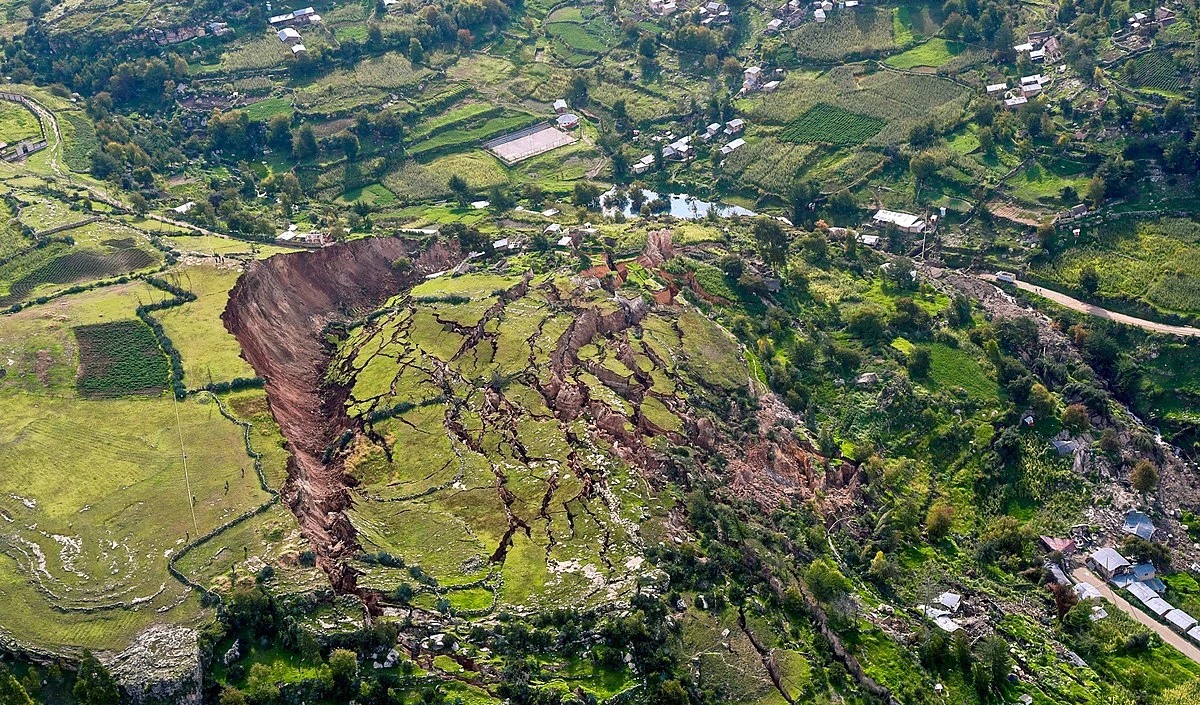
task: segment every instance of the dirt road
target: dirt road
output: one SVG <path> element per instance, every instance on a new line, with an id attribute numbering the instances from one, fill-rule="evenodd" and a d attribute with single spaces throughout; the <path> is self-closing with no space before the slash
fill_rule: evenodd
<path id="1" fill-rule="evenodd" d="M 1086 568 L 1080 567 L 1075 570 L 1072 575 L 1076 581 L 1090 584 L 1097 588 L 1105 598 L 1116 607 L 1156 633 L 1168 644 L 1174 647 L 1196 663 L 1200 664 L 1200 649 L 1185 638 L 1117 595 L 1101 579 Z"/>
<path id="2" fill-rule="evenodd" d="M 1034 284 L 1018 280 L 1011 283 L 1019 288 L 1055 302 L 1067 308 L 1094 316 L 1137 327 L 1153 332 L 1188 337 L 1200 337 L 1200 328 L 1159 323 L 1108 310 Z M 995 283 L 997 278 L 991 274 L 981 274 L 980 278 Z"/>

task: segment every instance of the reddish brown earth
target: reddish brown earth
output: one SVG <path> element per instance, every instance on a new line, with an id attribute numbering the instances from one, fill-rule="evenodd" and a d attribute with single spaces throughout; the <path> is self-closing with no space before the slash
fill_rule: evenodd
<path id="1" fill-rule="evenodd" d="M 419 283 L 427 274 L 448 269 L 460 259 L 457 250 L 440 243 L 427 248 L 416 242 L 395 238 L 367 238 L 307 252 L 281 255 L 252 263 L 231 291 L 229 302 L 222 318 L 228 330 L 237 337 L 245 358 L 265 381 L 269 406 L 285 437 L 290 453 L 287 478 L 282 494 L 317 555 L 318 565 L 328 574 L 335 590 L 356 592 L 356 576 L 346 561 L 358 547 L 354 529 L 345 513 L 351 502 L 339 454 L 324 462 L 325 451 L 341 433 L 353 425 L 343 411 L 347 390 L 324 386 L 323 379 L 332 351 L 323 334 L 327 324 L 376 308 L 389 297 Z M 410 257 L 413 266 L 402 270 L 392 265 L 400 256 Z"/>

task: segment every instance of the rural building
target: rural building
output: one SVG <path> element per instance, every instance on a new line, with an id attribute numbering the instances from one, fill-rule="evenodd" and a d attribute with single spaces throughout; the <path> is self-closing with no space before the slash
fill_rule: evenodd
<path id="1" fill-rule="evenodd" d="M 703 142 L 708 142 L 718 134 L 720 133 L 722 127 L 721 123 L 712 123 L 707 126 L 702 136 Z"/>
<path id="2" fill-rule="evenodd" d="M 1047 551 L 1054 552 L 1058 552 L 1064 555 L 1072 555 L 1076 550 L 1076 546 L 1073 540 L 1063 538 L 1044 536 L 1040 536 L 1039 541 L 1045 547 Z"/>
<path id="3" fill-rule="evenodd" d="M 1165 27 L 1175 23 L 1176 21 L 1176 13 L 1173 11 L 1164 7 L 1161 7 L 1155 10 L 1155 19 L 1161 26 Z"/>
<path id="4" fill-rule="evenodd" d="M 1018 95 L 1004 100 L 1004 104 L 1006 108 L 1017 108 L 1027 103 L 1028 99 L 1022 95 Z"/>
<path id="5" fill-rule="evenodd" d="M 693 149 L 690 144 L 690 136 L 685 136 L 663 148 L 662 153 L 665 158 L 680 161 L 687 161 L 693 154 Z"/>
<path id="6" fill-rule="evenodd" d="M 1018 54 L 1031 52 L 1035 49 L 1032 43 L 1025 43 L 1013 46 L 1013 50 Z"/>
<path id="7" fill-rule="evenodd" d="M 986 94 L 991 95 L 1000 94 L 1007 90 L 1008 86 L 1006 82 L 987 85 L 986 90 Z"/>
<path id="8" fill-rule="evenodd" d="M 556 113 L 561 115 L 568 111 L 568 105 L 565 100 L 560 98 L 554 101 L 553 106 Z"/>
<path id="9" fill-rule="evenodd" d="M 767 23 L 766 30 L 769 33 L 777 33 L 781 32 L 784 24 L 783 20 L 778 18 L 774 18 Z"/>
<path id="10" fill-rule="evenodd" d="M 654 164 L 654 154 L 649 154 L 644 156 L 638 161 L 634 163 L 632 169 L 635 174 L 642 174 L 649 170 Z"/>
<path id="11" fill-rule="evenodd" d="M 1073 589 L 1075 593 L 1081 602 L 1086 600 L 1093 599 L 1098 600 L 1102 598 L 1102 594 L 1098 588 L 1088 583 L 1081 583 L 1075 585 Z"/>
<path id="12" fill-rule="evenodd" d="M 307 53 L 306 47 L 302 43 L 298 43 L 291 46 L 292 55 L 296 56 Z"/>
<path id="13" fill-rule="evenodd" d="M 299 44 L 302 40 L 301 36 L 298 31 L 292 28 L 286 28 L 277 32 L 277 35 L 280 41 L 289 45 Z"/>
<path id="14" fill-rule="evenodd" d="M 739 118 L 728 121 L 725 125 L 724 132 L 727 135 L 731 136 L 739 134 L 745 129 L 745 121 Z"/>
<path id="15" fill-rule="evenodd" d="M 574 129 L 578 127 L 579 123 L 579 119 L 577 115 L 570 113 L 565 113 L 558 116 L 556 119 L 557 126 L 562 129 Z"/>
<path id="16" fill-rule="evenodd" d="M 937 600 L 940 605 L 951 613 L 957 612 L 961 606 L 962 596 L 952 592 L 944 592 L 938 596 Z"/>
<path id="17" fill-rule="evenodd" d="M 547 225 L 543 232 L 547 234 L 561 232 L 562 228 L 561 224 L 557 223 L 552 223 Z"/>
<path id="18" fill-rule="evenodd" d="M 814 20 L 818 23 L 824 23 L 826 20 L 826 12 L 822 9 L 816 9 L 814 12 Z"/>
<path id="19" fill-rule="evenodd" d="M 744 139 L 738 138 L 721 147 L 720 151 L 723 155 L 727 155 L 738 149 L 746 144 Z"/>
<path id="20" fill-rule="evenodd" d="M 306 7 L 289 13 L 273 16 L 269 20 L 270 25 L 287 25 L 292 23 L 316 25 L 321 23 L 322 19 L 320 15 L 316 13 L 313 7 Z"/>
<path id="21" fill-rule="evenodd" d="M 1046 51 L 1042 49 L 1037 49 L 1029 52 L 1029 57 L 1031 61 L 1044 61 L 1046 57 Z"/>
<path id="22" fill-rule="evenodd" d="M 772 80 L 762 85 L 761 90 L 766 93 L 771 93 L 775 92 L 778 88 L 781 82 L 778 80 Z"/>
<path id="23" fill-rule="evenodd" d="M 926 228 L 926 224 L 919 216 L 911 214 L 883 209 L 881 209 L 872 216 L 872 221 L 878 225 L 895 225 L 899 230 L 909 233 L 923 233 Z"/>
<path id="24" fill-rule="evenodd" d="M 858 241 L 866 246 L 874 248 L 878 246 L 881 238 L 877 235 L 862 234 L 858 236 Z"/>
<path id="25" fill-rule="evenodd" d="M 1134 535 L 1146 540 L 1150 540 L 1157 531 L 1153 523 L 1145 513 L 1138 511 L 1131 511 L 1126 514 L 1123 525 L 1123 532 Z"/>
<path id="26" fill-rule="evenodd" d="M 649 0 L 648 5 L 651 13 L 660 16 L 669 16 L 678 10 L 678 6 L 674 0 Z"/>
<path id="27" fill-rule="evenodd" d="M 1086 560 L 1087 565 L 1104 579 L 1109 580 L 1114 576 L 1129 570 L 1131 565 L 1125 558 L 1114 549 L 1110 548 L 1102 548 L 1092 553 Z"/>
<path id="28" fill-rule="evenodd" d="M 191 209 L 195 207 L 196 203 L 193 201 L 189 201 L 173 208 L 172 207 L 172 211 L 178 214 L 184 214 L 188 213 Z"/>
<path id="29" fill-rule="evenodd" d="M 1159 617 L 1163 617 L 1174 609 L 1170 604 L 1160 597 L 1157 596 L 1144 603 L 1146 609 Z"/>

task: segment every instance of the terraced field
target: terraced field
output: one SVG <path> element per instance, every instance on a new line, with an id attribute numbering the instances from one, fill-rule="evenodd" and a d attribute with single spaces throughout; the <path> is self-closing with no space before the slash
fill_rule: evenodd
<path id="1" fill-rule="evenodd" d="M 799 143 L 825 143 L 844 146 L 860 144 L 874 136 L 886 125 L 886 120 L 853 113 L 831 105 L 818 104 L 794 121 L 788 124 L 780 134 L 781 138 L 787 141 Z"/>

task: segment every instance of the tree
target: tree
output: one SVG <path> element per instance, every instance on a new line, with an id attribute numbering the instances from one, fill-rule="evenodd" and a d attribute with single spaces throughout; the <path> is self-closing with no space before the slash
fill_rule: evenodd
<path id="1" fill-rule="evenodd" d="M 147 212 L 148 206 L 147 199 L 139 193 L 134 193 L 130 194 L 130 203 L 133 209 L 139 216 L 143 215 Z"/>
<path id="2" fill-rule="evenodd" d="M 233 686 L 226 686 L 221 692 L 219 699 L 219 705 L 247 705 L 248 700 L 244 692 Z"/>
<path id="3" fill-rule="evenodd" d="M 1089 296 L 1093 296 L 1099 288 L 1099 276 L 1097 271 L 1093 265 L 1089 264 L 1083 267 L 1079 275 L 1079 285 L 1083 292 Z"/>
<path id="4" fill-rule="evenodd" d="M 274 115 L 270 120 L 268 124 L 266 140 L 269 147 L 275 151 L 284 152 L 291 149 L 293 137 L 289 120 L 285 115 Z"/>
<path id="5" fill-rule="evenodd" d="M 348 133 L 341 136 L 340 141 L 341 147 L 347 159 L 352 162 L 357 158 L 360 148 L 360 143 L 358 137 L 353 134 Z"/>
<path id="6" fill-rule="evenodd" d="M 922 185 L 937 172 L 939 166 L 936 160 L 931 156 L 924 154 L 917 154 L 910 159 L 909 166 L 910 171 L 918 185 Z"/>
<path id="7" fill-rule="evenodd" d="M 997 690 L 1002 687 L 1011 669 L 1011 662 L 1008 645 L 1001 636 L 993 633 L 980 642 L 978 653 L 978 658 L 988 679 L 988 685 L 990 689 Z"/>
<path id="8" fill-rule="evenodd" d="M 1079 435 L 1089 430 L 1091 426 L 1087 408 L 1081 404 L 1071 404 L 1063 413 L 1061 421 L 1064 428 L 1073 435 Z"/>
<path id="9" fill-rule="evenodd" d="M 34 702 L 24 687 L 4 664 L 0 662 L 0 705 L 34 705 Z"/>
<path id="10" fill-rule="evenodd" d="M 294 135 L 292 146 L 293 155 L 295 159 L 302 161 L 316 156 L 319 150 L 316 139 L 311 127 L 306 124 Z"/>
<path id="11" fill-rule="evenodd" d="M 824 559 L 819 558 L 813 561 L 805 572 L 804 579 L 809 589 L 816 598 L 823 602 L 830 602 L 847 593 L 851 588 L 850 582 L 835 566 Z"/>
<path id="12" fill-rule="evenodd" d="M 593 209 L 597 207 L 602 191 L 598 186 L 585 181 L 580 181 L 575 184 L 572 200 L 575 205 L 589 209 Z"/>
<path id="13" fill-rule="evenodd" d="M 109 671 L 94 656 L 90 651 L 85 651 L 80 665 L 72 692 L 81 705 L 116 705 L 121 702 L 121 696 L 115 680 Z"/>
<path id="14" fill-rule="evenodd" d="M 358 661 L 357 654 L 353 651 L 340 648 L 332 650 L 328 659 L 330 670 L 336 685 L 344 693 L 350 692 L 351 687 L 358 675 Z"/>
<path id="15" fill-rule="evenodd" d="M 892 577 L 894 573 L 892 566 L 882 551 L 877 551 L 870 564 L 868 573 L 872 580 L 881 585 L 886 584 Z"/>
<path id="16" fill-rule="evenodd" d="M 1031 408 L 1037 418 L 1049 418 L 1053 416 L 1057 408 L 1057 404 L 1053 396 L 1047 388 L 1042 383 L 1036 383 L 1031 386 L 1029 397 Z"/>
<path id="17" fill-rule="evenodd" d="M 952 525 L 953 515 L 953 508 L 947 504 L 940 502 L 931 507 L 926 518 L 926 531 L 931 541 L 939 541 L 948 535 Z"/>
<path id="18" fill-rule="evenodd" d="M 270 667 L 263 663 L 256 663 L 251 666 L 246 683 L 246 693 L 249 699 L 258 702 L 270 702 L 276 700 L 279 696 L 279 688 L 275 677 Z"/>
<path id="19" fill-rule="evenodd" d="M 423 62 L 425 57 L 424 47 L 416 36 L 410 38 L 408 49 L 408 57 L 413 64 L 419 64 Z"/>
<path id="20" fill-rule="evenodd" d="M 864 307 L 854 310 L 847 318 L 847 327 L 848 331 L 869 345 L 875 344 L 883 337 L 885 330 L 883 318 L 878 311 L 872 308 Z"/>
<path id="21" fill-rule="evenodd" d="M 1114 429 L 1110 428 L 1106 428 L 1101 434 L 1100 443 L 1101 450 L 1110 455 L 1115 455 L 1120 451 L 1121 445 L 1118 435 Z"/>
<path id="22" fill-rule="evenodd" d="M 588 82 L 584 74 L 579 71 L 574 72 L 566 93 L 565 98 L 571 106 L 579 108 L 587 105 L 589 98 L 589 87 Z"/>
<path id="23" fill-rule="evenodd" d="M 1148 494 L 1153 491 L 1157 487 L 1159 480 L 1159 473 L 1157 467 L 1147 459 L 1143 459 L 1138 462 L 1130 473 L 1129 478 L 1131 483 L 1136 490 L 1143 494 Z"/>
<path id="24" fill-rule="evenodd" d="M 1050 585 L 1050 589 L 1055 604 L 1057 616 L 1060 620 L 1065 618 L 1066 614 L 1079 602 L 1078 596 L 1070 585 L 1055 582 Z"/>
<path id="25" fill-rule="evenodd" d="M 931 354 L 929 348 L 922 346 L 914 346 L 908 355 L 906 363 L 907 368 L 911 376 L 915 378 L 923 378 L 927 377 L 930 371 L 931 361 Z"/>
<path id="26" fill-rule="evenodd" d="M 767 217 L 759 217 L 753 227 L 753 235 L 761 255 L 766 263 L 776 268 L 782 267 L 786 262 L 789 241 L 786 233 L 778 221 Z"/>
<path id="27" fill-rule="evenodd" d="M 465 207 L 472 199 L 474 195 L 473 191 L 465 179 L 459 175 L 456 174 L 451 176 L 448 182 L 448 187 L 451 192 L 456 198 L 461 207 Z"/>

